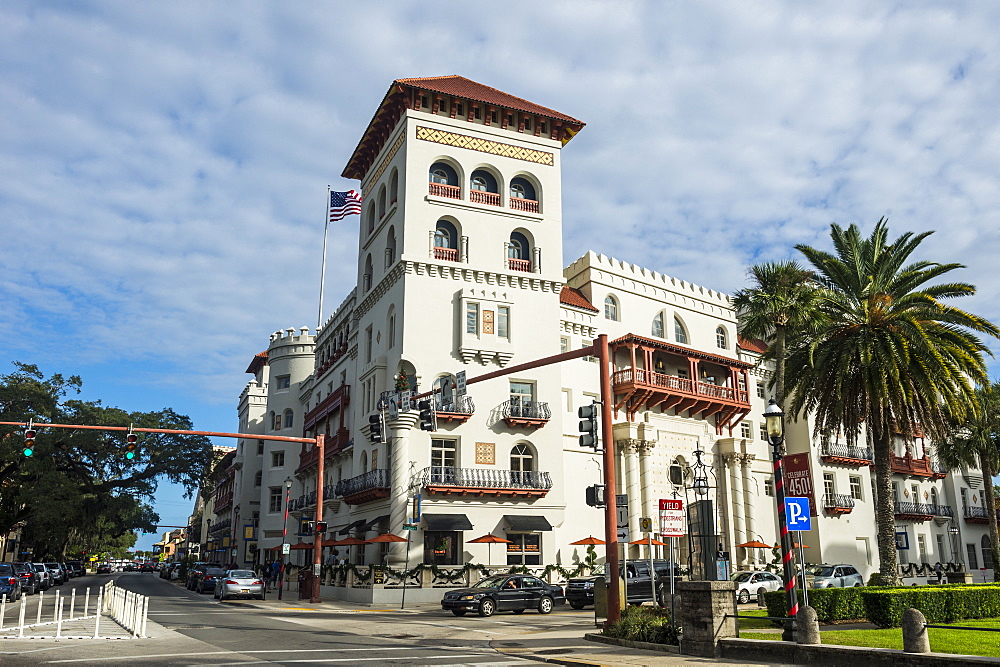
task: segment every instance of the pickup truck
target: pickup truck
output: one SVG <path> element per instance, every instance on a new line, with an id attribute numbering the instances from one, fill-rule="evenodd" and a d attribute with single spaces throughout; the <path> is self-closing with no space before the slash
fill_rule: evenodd
<path id="1" fill-rule="evenodd" d="M 623 575 L 627 573 L 626 584 L 626 603 L 637 605 L 646 602 L 658 602 L 654 599 L 649 572 L 649 561 L 627 561 L 622 570 Z M 581 609 L 585 606 L 594 604 L 594 589 L 597 581 L 604 578 L 601 574 L 596 576 L 572 578 L 566 583 L 566 600 L 573 609 Z M 671 563 L 665 560 L 654 560 L 653 564 L 656 575 L 656 589 L 660 600 L 668 594 Z M 675 569 L 675 582 L 680 580 L 680 574 Z"/>

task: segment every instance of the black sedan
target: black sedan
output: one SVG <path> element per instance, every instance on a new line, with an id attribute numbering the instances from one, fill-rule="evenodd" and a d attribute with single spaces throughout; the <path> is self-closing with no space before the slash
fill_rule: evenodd
<path id="1" fill-rule="evenodd" d="M 489 616 L 498 611 L 511 611 L 516 614 L 521 613 L 526 609 L 536 609 L 543 614 L 549 614 L 556 604 L 564 604 L 566 599 L 561 587 L 549 584 L 534 576 L 517 574 L 518 575 L 493 575 L 480 581 L 472 587 L 447 591 L 442 600 L 442 609 L 451 611 L 457 616 L 461 616 L 471 611 L 475 611 L 481 616 Z"/>

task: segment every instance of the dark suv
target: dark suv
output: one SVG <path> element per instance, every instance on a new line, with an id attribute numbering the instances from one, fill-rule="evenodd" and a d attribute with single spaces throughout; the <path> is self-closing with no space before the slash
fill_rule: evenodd
<path id="1" fill-rule="evenodd" d="M 20 599 L 23 593 L 21 578 L 15 570 L 13 564 L 9 563 L 0 563 L 0 596 L 6 596 L 7 601 L 14 601 Z"/>
<path id="2" fill-rule="evenodd" d="M 649 561 L 628 561 L 621 570 L 623 574 L 627 574 L 626 585 L 626 599 L 628 604 L 640 604 L 644 602 L 656 602 L 653 596 L 649 571 Z M 566 587 L 566 598 L 572 608 L 581 610 L 584 606 L 594 604 L 594 589 L 597 581 L 605 578 L 598 574 L 597 576 L 573 578 L 568 581 Z M 669 594 L 669 583 L 671 563 L 665 560 L 653 560 L 656 577 L 656 590 L 661 601 Z M 679 573 L 675 570 L 675 581 L 680 580 Z"/>
<path id="3" fill-rule="evenodd" d="M 14 568 L 21 580 L 22 591 L 28 595 L 32 595 L 36 593 L 40 590 L 40 579 L 32 563 L 20 562 L 13 563 Z"/>
<path id="4" fill-rule="evenodd" d="M 77 577 L 82 576 L 86 574 L 86 570 L 83 561 L 67 561 L 65 564 L 72 574 L 73 577 Z"/>

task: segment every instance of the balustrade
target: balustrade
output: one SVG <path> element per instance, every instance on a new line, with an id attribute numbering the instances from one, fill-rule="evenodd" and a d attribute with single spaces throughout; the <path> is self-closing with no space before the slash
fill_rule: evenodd
<path id="1" fill-rule="evenodd" d="M 349 503 L 353 497 L 373 492 L 390 491 L 390 471 L 386 469 L 375 469 L 354 477 L 342 480 L 336 484 L 335 495 L 342 497 Z"/>
<path id="2" fill-rule="evenodd" d="M 855 505 L 855 500 L 851 495 L 845 494 L 824 494 L 823 499 L 823 505 L 825 510 L 829 513 L 834 513 L 838 514 L 845 513 L 850 513 L 853 509 Z"/>
<path id="3" fill-rule="evenodd" d="M 542 471 L 527 471 L 501 470 L 490 468 L 463 468 L 432 466 L 422 470 L 418 477 L 420 485 L 436 487 L 443 486 L 459 487 L 465 489 L 523 489 L 548 490 L 553 486 L 550 473 Z"/>
<path id="4" fill-rule="evenodd" d="M 514 210 L 532 213 L 539 213 L 539 201 L 520 198 L 510 198 L 509 203 L 510 208 Z"/>
<path id="5" fill-rule="evenodd" d="M 512 258 L 508 258 L 508 265 L 509 269 L 514 271 L 531 272 L 531 261 L 529 260 Z"/>
<path id="6" fill-rule="evenodd" d="M 433 258 L 438 260 L 453 261 L 457 262 L 459 259 L 458 250 L 444 247 L 433 247 Z"/>
<path id="7" fill-rule="evenodd" d="M 429 185 L 429 195 L 455 199 L 461 199 L 461 188 L 458 186 L 449 185 L 431 182 Z"/>
<path id="8" fill-rule="evenodd" d="M 490 192 L 475 190 L 471 190 L 469 198 L 471 202 L 496 206 L 501 206 L 501 197 L 499 193 Z"/>
<path id="9" fill-rule="evenodd" d="M 872 459 L 872 451 L 870 448 L 837 443 L 825 442 L 821 444 L 821 456 L 825 462 L 848 464 L 849 465 L 868 465 Z"/>

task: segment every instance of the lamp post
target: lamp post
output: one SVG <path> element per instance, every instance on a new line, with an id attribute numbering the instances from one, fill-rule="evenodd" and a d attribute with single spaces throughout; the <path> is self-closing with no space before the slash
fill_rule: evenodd
<path id="1" fill-rule="evenodd" d="M 798 602 L 795 588 L 796 574 L 794 570 L 791 534 L 787 528 L 785 514 L 785 493 L 783 485 L 782 464 L 782 446 L 784 442 L 783 421 L 785 414 L 772 397 L 763 414 L 769 441 L 772 447 L 772 455 L 774 474 L 774 481 L 780 540 L 782 548 L 783 571 L 789 620 L 785 622 L 781 638 L 786 641 L 794 641 L 794 622 L 798 609 Z"/>
<path id="2" fill-rule="evenodd" d="M 284 483 L 286 489 L 284 519 L 283 524 L 281 564 L 279 570 L 278 593 L 278 599 L 282 600 L 284 574 L 286 562 L 285 553 L 284 554 L 287 534 L 287 525 L 289 513 L 290 491 L 293 482 L 291 478 L 287 477 Z"/>

